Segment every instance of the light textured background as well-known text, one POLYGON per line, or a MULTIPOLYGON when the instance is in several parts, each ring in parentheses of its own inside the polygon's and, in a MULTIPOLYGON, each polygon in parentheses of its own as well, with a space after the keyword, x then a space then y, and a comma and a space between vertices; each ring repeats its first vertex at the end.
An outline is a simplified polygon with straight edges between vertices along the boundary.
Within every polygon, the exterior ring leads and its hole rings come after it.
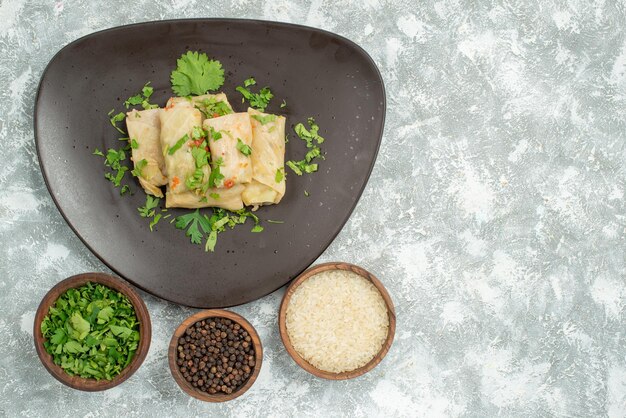
POLYGON ((9 416, 187 416, 192 415, 297 416, 626 416, 626 217, 624 201, 626 149, 626 18, 624 2, 575 0, 550 5, 540 1, 421 1, 387 2, 289 1, 56 1, 1 0, 0 11, 0 413, 9 416), (382 278, 397 304, 398 334, 389 355, 379 367, 361 379, 345 382, 320 381, 297 367, 280 344, 276 321, 282 290, 234 310, 246 316, 259 331, 266 348, 263 370, 255 386, 242 398, 223 405, 204 404, 184 396, 170 377, 166 361, 166 345, 176 325, 193 311, 144 295, 154 322, 153 346, 142 368, 126 383, 105 393, 85 394, 63 387, 45 372, 35 355, 31 330, 34 312, 41 297, 56 281, 78 272, 107 270, 70 231, 54 206, 39 171, 32 131, 34 93, 45 65, 59 48, 84 34, 126 23, 169 18, 215 16, 259 18, 307 24, 339 33, 364 46, 382 70, 388 94, 387 123, 380 154, 366 191, 348 224, 319 261, 344 260, 362 265, 382 278))

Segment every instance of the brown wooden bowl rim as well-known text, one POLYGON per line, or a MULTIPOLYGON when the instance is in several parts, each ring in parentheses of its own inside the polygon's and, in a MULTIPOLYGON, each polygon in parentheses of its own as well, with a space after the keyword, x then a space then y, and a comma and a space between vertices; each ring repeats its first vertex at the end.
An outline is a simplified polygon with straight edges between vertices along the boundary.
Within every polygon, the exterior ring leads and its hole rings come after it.
POLYGON ((78 390, 91 392, 105 390, 115 387, 130 377, 142 364, 149 350, 151 339, 151 323, 149 313, 145 304, 137 292, 125 281, 109 274, 97 272, 89 272, 75 275, 63 280, 50 289, 42 299, 35 315, 33 334, 36 351, 43 365, 52 376, 65 385, 78 390), (111 380, 99 380, 68 375, 59 365, 55 365, 52 357, 45 349, 43 345, 45 339, 41 332, 41 324, 45 316, 49 313, 49 309, 64 292, 70 289, 80 287, 88 282, 99 283, 122 293, 129 299, 133 306, 140 325, 140 338, 137 350, 130 364, 123 369, 121 373, 116 376, 111 380))
POLYGON ((290 284, 285 293, 281 302, 279 313, 279 327, 281 339, 288 353, 299 366, 308 372, 318 377, 331 380, 340 380, 351 379, 362 375, 368 372, 378 365, 386 355, 392 344, 395 335, 396 321, 395 309, 392 300, 383 284, 372 274, 363 268, 353 264, 342 262, 328 262, 313 266, 302 273, 290 284), (389 327, 387 337, 380 350, 371 361, 359 368, 349 371, 337 373, 330 372, 319 369, 312 365, 299 355, 292 345, 290 341, 286 327, 286 313, 287 307, 292 296, 298 286, 308 279, 324 271, 337 270, 351 271, 358 274, 372 283, 380 293, 386 303, 389 319, 389 327))
POLYGON ((187 318, 177 327, 172 336, 168 351, 168 361, 170 370, 174 379, 178 385, 184 392, 193 397, 202 401, 209 402, 225 402, 236 398, 242 395, 249 390, 256 380, 261 370, 263 355, 263 350, 260 338, 254 326, 243 317, 236 313, 228 310, 218 309, 203 310, 187 318), (250 334, 255 350, 255 364, 253 372, 244 385, 234 392, 230 394, 210 394, 199 390, 190 385, 183 377, 176 363, 176 356, 178 340, 189 327, 196 322, 207 319, 208 318, 223 318, 232 320, 242 326, 250 334))

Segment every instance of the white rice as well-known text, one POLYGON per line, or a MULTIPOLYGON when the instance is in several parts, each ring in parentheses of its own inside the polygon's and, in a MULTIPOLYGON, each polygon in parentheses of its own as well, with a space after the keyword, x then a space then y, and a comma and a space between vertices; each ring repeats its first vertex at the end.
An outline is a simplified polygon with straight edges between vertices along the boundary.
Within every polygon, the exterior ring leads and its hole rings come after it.
POLYGON ((302 358, 318 369, 335 373, 350 371, 363 366, 373 359, 385 342, 388 333, 389 319, 386 305, 378 289, 368 280, 353 272, 341 270, 332 270, 319 273, 300 284, 293 293, 286 311, 286 327, 292 346, 302 358))

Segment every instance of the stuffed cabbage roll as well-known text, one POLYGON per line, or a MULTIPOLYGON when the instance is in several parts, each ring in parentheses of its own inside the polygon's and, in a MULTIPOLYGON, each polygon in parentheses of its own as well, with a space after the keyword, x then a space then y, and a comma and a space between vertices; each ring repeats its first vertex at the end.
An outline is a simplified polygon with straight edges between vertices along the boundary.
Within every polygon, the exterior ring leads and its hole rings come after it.
POLYGON ((265 114, 249 107, 248 112, 250 116, 253 136, 252 145, 253 152, 251 156, 253 173, 253 181, 247 185, 242 195, 243 200, 246 205, 258 206, 268 204, 278 204, 285 193, 286 188, 284 166, 285 144, 285 118, 281 116, 265 114))
POLYGON ((160 138, 168 179, 167 195, 190 192, 206 191, 211 170, 209 165, 206 141, 202 140, 203 132, 201 128, 201 112, 193 106, 191 101, 171 99, 160 114, 161 130, 160 138))
POLYGON ((127 113, 126 120, 127 129, 131 144, 132 159, 134 164, 135 172, 141 185, 147 193, 159 197, 163 197, 163 193, 159 187, 167 184, 166 169, 164 160, 160 144, 160 121, 159 114, 162 109, 151 109, 141 111, 133 110, 127 113))
POLYGON ((233 110, 227 99, 227 96, 223 93, 219 93, 217 94, 207 94, 199 96, 185 97, 179 97, 171 98, 170 101, 173 104, 183 101, 191 102, 192 105, 201 111, 202 115, 202 120, 222 116, 228 114, 233 113, 233 110))
POLYGON ((229 188, 236 184, 249 183, 252 178, 252 172, 251 155, 254 155, 254 150, 251 146, 252 140, 252 132, 250 119, 247 113, 235 113, 205 120, 203 126, 208 133, 212 164, 212 170, 219 171, 220 176, 214 174, 215 182, 212 186, 229 188))
POLYGON ((166 192, 166 207, 200 208, 209 207, 217 207, 229 210, 238 210, 243 208, 243 202, 241 196, 244 186, 242 185, 235 185, 229 189, 223 188, 210 188, 204 195, 200 196, 193 192, 188 192, 176 194, 166 192))

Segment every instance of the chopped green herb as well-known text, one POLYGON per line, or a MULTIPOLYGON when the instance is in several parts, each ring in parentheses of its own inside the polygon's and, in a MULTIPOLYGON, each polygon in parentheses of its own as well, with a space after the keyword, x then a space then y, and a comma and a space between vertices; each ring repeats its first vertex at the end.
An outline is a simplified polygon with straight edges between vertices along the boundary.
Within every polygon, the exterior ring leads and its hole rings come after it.
POLYGON ((279 224, 283 224, 284 222, 284 221, 268 220, 267 221, 268 223, 279 224))
POLYGON ((203 53, 188 51, 177 60, 177 68, 171 74, 172 91, 179 96, 201 95, 210 90, 217 90, 224 84, 224 71, 220 62, 216 60, 209 60, 207 55, 203 53))
POLYGON ((209 164, 210 153, 205 149, 206 144, 203 140, 203 144, 198 147, 192 147, 191 150, 192 157, 195 159, 196 168, 201 168, 209 164))
POLYGON ((256 233, 261 232, 265 229, 263 227, 259 225, 255 225, 251 230, 251 232, 256 233))
POLYGON ((220 131, 215 131, 213 127, 209 126, 209 134, 214 141, 216 141, 222 138, 222 135, 220 131))
POLYGON ((150 82, 147 82, 142 89, 142 95, 146 98, 144 99, 149 99, 153 93, 154 90, 153 87, 149 86, 150 82))
POLYGON ((209 196, 214 199, 219 199, 220 197, 221 196, 217 193, 210 193, 209 196))
POLYGON ((112 289, 99 284, 89 282, 82 286, 67 290, 56 301, 42 321, 40 329, 45 340, 44 348, 52 357, 54 363, 62 368, 69 375, 87 378, 111 380, 129 365, 137 350, 140 337, 138 320, 133 306, 126 296, 112 289))
POLYGON ((186 134, 176 142, 176 144, 169 149, 168 152, 169 155, 173 155, 176 151, 180 149, 185 142, 189 140, 189 138, 187 134, 186 134))
POLYGON ((304 194, 307 198, 308 197, 310 196, 308 191, 304 190, 304 194))
POLYGON ((293 170, 296 175, 300 176, 303 174, 302 171, 297 164, 297 163, 291 160, 286 162, 286 165, 293 170))
POLYGON ((265 125, 268 123, 273 122, 276 120, 277 116, 272 114, 262 115, 257 115, 255 114, 250 116, 261 123, 261 125, 265 125))
MULTIPOLYGON (((150 104, 149 99, 153 93, 153 87, 149 86, 150 82, 147 82, 143 87, 141 92, 127 99, 124 104, 127 109, 131 106, 133 106, 141 104, 144 109, 148 109, 157 108, 159 105, 150 104)), ((135 113, 136 117, 140 117, 140 113, 135 113)))
POLYGON ((192 138, 196 140, 199 139, 203 138, 207 136, 207 134, 202 127, 196 126, 194 126, 192 132, 192 138))
POLYGON ((141 94, 137 94, 137 95, 131 97, 127 99, 124 103, 124 104, 127 109, 131 106, 137 105, 142 103, 143 99, 144 100, 141 94))
POLYGON ((208 183, 209 187, 216 187, 216 186, 220 181, 224 179, 224 177, 221 173, 219 168, 223 165, 223 161, 222 157, 219 157, 212 165, 212 170, 210 174, 208 183))
POLYGON ((226 102, 219 100, 218 101, 215 97, 211 97, 203 100, 194 106, 201 111, 206 118, 212 118, 222 116, 228 114, 233 113, 232 109, 228 106, 226 102))
POLYGON ((185 182, 186 187, 190 190, 194 190, 199 189, 202 187, 204 178, 204 172, 201 168, 197 168, 194 173, 194 174, 188 177, 187 178, 185 182))
POLYGON ((122 112, 119 113, 114 115, 112 114, 115 112, 113 108, 108 114, 110 117, 110 122, 112 126, 122 134, 126 134, 127 133, 117 126, 117 124, 125 119, 125 114, 122 112))
POLYGON ((280 106, 280 108, 285 108, 287 105, 286 101, 284 98, 280 106))
POLYGON ((122 196, 127 193, 130 193, 130 187, 127 185, 123 185, 120 190, 120 196, 122 196))
POLYGON ((236 147, 242 154, 246 156, 250 156, 252 152, 252 151, 251 147, 246 144, 239 138, 237 138, 237 142, 236 147))
POLYGON ((135 167, 132 171, 133 176, 137 177, 141 177, 143 169, 147 166, 148 163, 146 159, 143 159, 135 163, 135 167))
POLYGON ((146 194, 146 202, 144 206, 138 208, 139 213, 141 217, 147 218, 155 216, 157 206, 158 206, 160 199, 151 195, 146 194))
POLYGON ((240 86, 236 87, 236 91, 240 92, 243 96, 242 100, 249 100, 250 106, 263 112, 268 105, 273 95, 268 87, 264 87, 260 89, 259 93, 253 93, 247 88, 256 84, 255 78, 250 78, 244 81, 244 87, 240 86))
POLYGON ((153 231, 153 227, 157 224, 162 217, 162 215, 161 214, 157 214, 150 223, 149 226, 151 232, 153 231))
POLYGON ((282 167, 276 170, 275 178, 275 182, 277 183, 280 183, 284 178, 285 174, 284 173, 284 167, 282 167))
POLYGON ((105 156, 98 148, 95 148, 94 152, 91 154, 96 155, 103 157, 105 157, 105 156))
MULTIPOLYGON (((120 187, 124 174, 128 171, 128 167, 120 165, 122 164, 120 163, 126 159, 126 154, 124 149, 117 150, 113 149, 108 149, 106 154, 104 163, 107 167, 111 168, 112 172, 106 172, 104 176, 113 183, 115 187, 120 187)), ((96 155, 103 154, 101 153, 96 155)))
POLYGON ((294 129, 297 135, 306 142, 307 148, 313 148, 313 139, 319 144, 324 143, 324 138, 318 134, 319 126, 315 122, 314 118, 309 117, 307 121, 311 130, 307 130, 301 122, 297 124, 294 129))
POLYGON ((131 139, 131 148, 134 149, 138 149, 139 147, 139 145, 136 139, 132 138, 134 139, 131 139))
POLYGON ((311 162, 316 158, 324 158, 321 154, 321 149, 313 143, 321 144, 325 139, 318 134, 319 128, 312 117, 308 118, 309 130, 306 129, 302 123, 297 124, 294 129, 300 138, 305 141, 306 145, 310 150, 305 154, 305 159, 298 161, 287 161, 286 165, 292 169, 299 176, 305 173, 312 173, 318 171, 318 164, 311 162))

